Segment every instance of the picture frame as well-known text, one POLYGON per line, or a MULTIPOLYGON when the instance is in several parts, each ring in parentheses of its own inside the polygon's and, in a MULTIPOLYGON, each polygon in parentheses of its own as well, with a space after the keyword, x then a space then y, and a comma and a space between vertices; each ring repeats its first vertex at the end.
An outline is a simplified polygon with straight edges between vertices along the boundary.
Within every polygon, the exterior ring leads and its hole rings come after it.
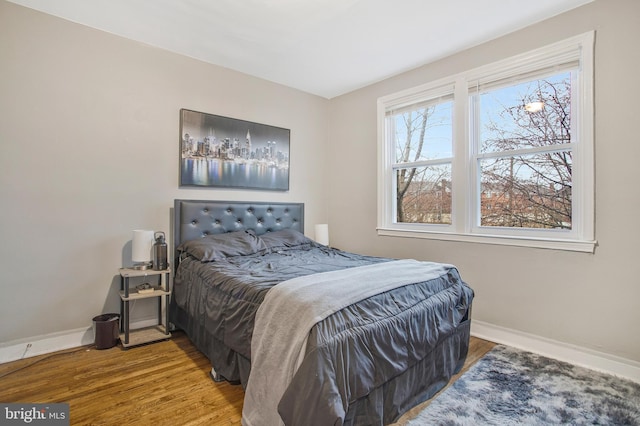
POLYGON ((180 178, 180 187, 218 187, 281 191, 289 191, 290 130, 283 128, 227 117, 185 109, 180 109, 180 178))

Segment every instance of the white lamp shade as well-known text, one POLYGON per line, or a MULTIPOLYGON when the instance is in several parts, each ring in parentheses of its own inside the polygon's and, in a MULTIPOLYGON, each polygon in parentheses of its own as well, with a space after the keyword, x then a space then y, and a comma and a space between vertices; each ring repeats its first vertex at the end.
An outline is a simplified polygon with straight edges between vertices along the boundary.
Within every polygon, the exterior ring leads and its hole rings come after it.
POLYGON ((325 245, 329 245, 329 231, 328 224, 316 224, 315 227, 315 241, 321 244, 325 245))
POLYGON ((151 253, 152 248, 154 241, 154 231, 150 230, 133 230, 132 249, 132 260, 135 262, 148 262, 152 260, 151 253))

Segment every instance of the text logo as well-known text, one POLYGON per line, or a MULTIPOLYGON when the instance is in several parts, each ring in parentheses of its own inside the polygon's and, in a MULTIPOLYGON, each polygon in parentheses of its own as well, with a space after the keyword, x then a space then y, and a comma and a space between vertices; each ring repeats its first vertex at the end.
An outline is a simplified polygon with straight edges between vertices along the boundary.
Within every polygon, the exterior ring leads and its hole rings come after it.
POLYGON ((12 425, 29 424, 47 426, 69 426, 69 404, 63 403, 42 404, 22 403, 0 403, 0 424, 5 425, 12 425))

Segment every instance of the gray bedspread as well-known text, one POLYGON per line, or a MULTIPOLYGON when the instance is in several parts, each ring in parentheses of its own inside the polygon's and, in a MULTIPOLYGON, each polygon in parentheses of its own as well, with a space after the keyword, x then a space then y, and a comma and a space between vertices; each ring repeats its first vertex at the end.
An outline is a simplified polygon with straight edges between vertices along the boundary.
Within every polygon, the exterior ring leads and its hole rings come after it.
MULTIPOLYGON (((381 293, 349 306, 331 315, 313 327, 308 339, 305 359, 281 400, 279 411, 285 424, 387 424, 414 405, 431 396, 462 366, 468 346, 468 319, 473 292, 460 278, 456 269, 451 266, 442 276, 381 293)), ((317 244, 275 252, 233 257, 213 262, 202 262, 189 258, 182 260, 175 277, 172 321, 187 332, 194 343, 208 356, 217 372, 230 381, 238 380, 245 387, 250 373, 251 341, 256 312, 269 289, 280 282, 305 275, 384 262, 392 260, 347 253, 317 244)))

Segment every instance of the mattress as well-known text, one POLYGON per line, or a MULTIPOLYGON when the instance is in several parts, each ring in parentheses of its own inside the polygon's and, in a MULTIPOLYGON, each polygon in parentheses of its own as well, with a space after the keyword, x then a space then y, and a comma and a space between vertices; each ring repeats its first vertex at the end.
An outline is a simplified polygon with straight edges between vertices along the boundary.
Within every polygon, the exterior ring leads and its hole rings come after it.
MULTIPOLYGON (((474 293, 460 277, 455 267, 451 266, 440 276, 424 281, 420 280, 358 301, 328 316, 311 329, 306 345, 306 358, 279 404, 279 413, 285 424, 388 424, 415 405, 431 397, 462 367, 468 350, 470 309, 474 293)), ((283 235, 252 236, 240 235, 251 242, 240 248, 235 242, 232 249, 213 254, 202 250, 202 239, 198 242, 200 251, 182 247, 183 256, 175 273, 171 314, 172 322, 187 333, 196 346, 209 358, 218 378, 247 385, 251 370, 251 341, 257 312, 269 289, 280 283, 303 276, 388 262, 394 260, 351 253, 318 244, 293 231, 285 231, 283 235)))

